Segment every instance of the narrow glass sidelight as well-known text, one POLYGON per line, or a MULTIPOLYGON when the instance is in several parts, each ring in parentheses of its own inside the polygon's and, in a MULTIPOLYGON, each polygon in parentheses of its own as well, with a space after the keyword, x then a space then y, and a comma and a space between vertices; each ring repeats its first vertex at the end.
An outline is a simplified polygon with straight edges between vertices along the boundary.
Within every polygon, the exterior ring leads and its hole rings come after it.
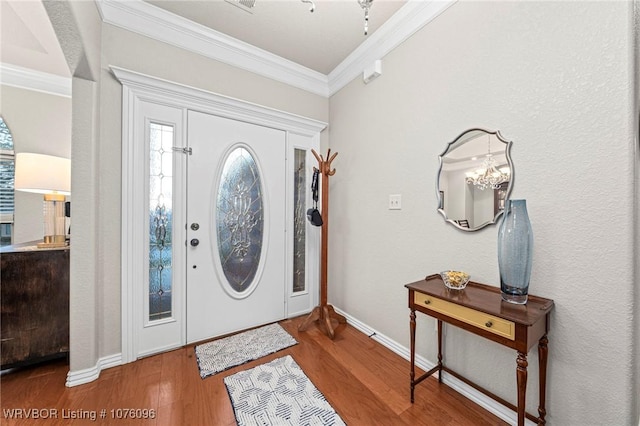
POLYGON ((294 200, 293 253, 293 292, 302 292, 306 290, 306 206, 307 191, 306 168, 306 150, 300 149, 295 149, 294 156, 294 200))
POLYGON ((249 289, 256 275, 260 262, 264 239, 264 205, 261 177, 255 160, 252 154, 243 146, 238 146, 229 153, 224 162, 218 188, 216 200, 216 225, 219 260, 228 285, 234 291, 238 293, 244 293, 249 289))
POLYGON ((173 155, 172 148, 174 141, 174 127, 167 125, 153 123, 149 125, 149 240, 149 322, 172 317, 172 262, 173 246, 172 242, 173 226, 172 194, 173 184, 173 155))

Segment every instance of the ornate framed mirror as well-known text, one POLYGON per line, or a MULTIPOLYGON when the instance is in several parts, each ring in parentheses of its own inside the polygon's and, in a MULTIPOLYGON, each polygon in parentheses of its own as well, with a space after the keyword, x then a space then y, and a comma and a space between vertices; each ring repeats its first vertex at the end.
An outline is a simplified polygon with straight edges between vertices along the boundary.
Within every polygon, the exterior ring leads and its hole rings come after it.
POLYGON ((512 142, 504 138, 499 131, 491 131, 479 128, 474 128, 465 131, 448 143, 446 148, 439 158, 440 165, 436 182, 436 190, 438 210, 447 222, 464 231, 475 231, 495 223, 504 210, 505 202, 510 196, 514 178, 514 171, 510 151, 512 142))

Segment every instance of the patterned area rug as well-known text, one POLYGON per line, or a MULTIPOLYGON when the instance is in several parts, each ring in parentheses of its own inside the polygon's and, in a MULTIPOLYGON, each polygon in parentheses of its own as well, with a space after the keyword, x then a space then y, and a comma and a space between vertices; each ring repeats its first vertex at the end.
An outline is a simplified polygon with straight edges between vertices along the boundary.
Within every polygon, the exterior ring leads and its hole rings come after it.
POLYGON ((269 362, 224 378, 224 382, 230 395, 238 426, 295 425, 346 425, 340 417, 330 405, 322 394, 307 377, 290 355, 269 362))
POLYGON ((195 351, 201 378, 207 377, 234 367, 297 344, 296 340, 278 324, 274 323, 269 325, 196 346, 195 351))

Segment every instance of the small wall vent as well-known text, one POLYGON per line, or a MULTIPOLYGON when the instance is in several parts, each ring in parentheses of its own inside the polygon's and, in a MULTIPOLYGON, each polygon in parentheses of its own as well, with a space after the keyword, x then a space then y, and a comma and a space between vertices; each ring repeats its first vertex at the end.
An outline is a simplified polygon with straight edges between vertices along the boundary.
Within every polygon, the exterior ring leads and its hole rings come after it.
POLYGON ((252 10, 255 5, 256 1, 257 0, 224 0, 227 2, 249 13, 253 13, 252 10))

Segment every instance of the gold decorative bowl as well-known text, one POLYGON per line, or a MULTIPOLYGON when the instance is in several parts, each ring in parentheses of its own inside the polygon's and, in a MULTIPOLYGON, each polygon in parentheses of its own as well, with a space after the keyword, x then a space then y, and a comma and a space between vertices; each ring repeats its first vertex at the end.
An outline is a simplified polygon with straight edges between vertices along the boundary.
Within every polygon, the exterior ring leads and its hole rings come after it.
POLYGON ((470 275, 466 272, 460 271, 447 270, 440 273, 441 277, 444 282, 446 287, 456 290, 461 290, 465 288, 470 279, 470 275))

